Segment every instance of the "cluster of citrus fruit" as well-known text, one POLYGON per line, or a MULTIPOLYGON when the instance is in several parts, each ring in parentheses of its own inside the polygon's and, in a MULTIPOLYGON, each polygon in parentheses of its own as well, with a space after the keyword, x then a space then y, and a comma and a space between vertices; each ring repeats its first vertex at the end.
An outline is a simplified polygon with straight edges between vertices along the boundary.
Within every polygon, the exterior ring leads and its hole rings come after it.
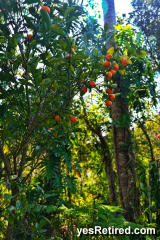
MULTIPOLYGON (((77 121, 76 117, 72 116, 70 119, 71 122, 74 123, 77 121)), ((56 116, 55 119, 56 121, 60 121, 61 120, 59 116, 56 116)))
MULTIPOLYGON (((107 71, 105 78, 108 79, 109 79, 116 74, 116 71, 119 70, 119 65, 116 63, 108 73, 107 71)), ((103 64, 105 68, 111 68, 111 58, 113 58, 112 54, 108 54, 107 56, 106 54, 106 60, 103 64)), ((127 59, 122 59, 121 61, 121 65, 122 64, 125 66, 127 66, 128 62, 127 59)))
MULTIPOLYGON (((94 88, 96 85, 94 81, 90 81, 89 84, 90 88, 94 88)), ((83 93, 86 93, 87 91, 87 87, 85 86, 84 85, 81 89, 82 94, 83 93)), ((82 82, 87 80, 82 79, 82 82)))
MULTIPOLYGON (((111 77, 115 75, 117 70, 119 70, 119 65, 116 63, 112 68, 111 68, 111 61, 112 57, 113 59, 113 55, 111 54, 107 54, 106 56, 106 60, 103 64, 105 68, 110 68, 110 71, 107 72, 105 78, 108 79, 113 78, 111 77)), ((109 94, 109 99, 110 100, 106 101, 106 106, 109 107, 113 104, 112 103, 111 100, 112 102, 115 98, 115 94, 114 96, 113 91, 112 89, 107 89, 107 93, 109 94)), ((128 62, 127 59, 125 59, 123 58, 120 63, 124 65, 125 66, 127 66, 128 62)))
POLYGON ((112 105, 112 101, 115 99, 115 95, 113 94, 113 90, 111 89, 107 89, 107 91, 106 91, 109 95, 109 99, 110 100, 106 101, 106 106, 109 107, 112 105))

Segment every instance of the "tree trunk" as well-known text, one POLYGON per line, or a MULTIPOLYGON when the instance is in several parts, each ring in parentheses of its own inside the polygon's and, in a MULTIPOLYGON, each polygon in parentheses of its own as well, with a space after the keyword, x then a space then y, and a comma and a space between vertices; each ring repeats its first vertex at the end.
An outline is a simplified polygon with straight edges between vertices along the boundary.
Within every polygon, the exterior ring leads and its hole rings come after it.
MULTIPOLYGON (((125 99, 121 98, 121 96, 117 96, 111 108, 112 110, 112 118, 114 125, 113 130, 113 134, 114 140, 113 139, 114 148, 114 153, 116 164, 120 198, 122 208, 125 210, 125 216, 126 220, 131 221, 135 221, 135 217, 139 217, 141 212, 140 210, 139 197, 139 193, 136 187, 136 178, 135 165, 136 161, 132 146, 131 139, 131 135, 130 131, 129 126, 122 127, 122 126, 115 122, 123 114, 128 114, 128 106, 125 102, 125 99)), ((104 16, 104 24, 107 23, 110 29, 114 33, 114 25, 116 25, 115 8, 114 0, 102 0, 102 4, 104 16)), ((120 92, 121 86, 120 78, 114 81, 119 86, 115 89, 115 93, 120 92)), ((109 48, 111 45, 106 46, 109 48)), ((112 41, 113 43, 113 38, 112 41)))
MULTIPOLYGON (((16 196, 15 197, 11 199, 10 206, 12 206, 16 207, 16 201, 18 196, 19 190, 17 187, 18 186, 14 186, 11 190, 12 192, 12 196, 16 196)), ((8 224, 6 236, 6 240, 12 240, 13 234, 13 223, 12 225, 9 221, 8 224)), ((14 216, 15 212, 15 211, 13 210, 12 212, 14 216)))
MULTIPOLYGON (((123 127, 115 120, 119 119, 122 114, 128 114, 128 106, 124 99, 120 96, 118 96, 113 103, 112 108, 112 118, 114 127, 113 128, 113 132, 114 140, 113 138, 114 148, 114 153, 116 164, 117 172, 117 176, 119 188, 120 199, 122 207, 125 211, 125 218, 129 221, 135 221, 135 217, 139 217, 141 213, 140 209, 139 196, 139 191, 137 187, 136 186, 136 170, 135 172, 136 162, 135 155, 133 150, 133 146, 129 126, 123 127)), ((115 81, 119 86, 120 84, 120 79, 119 79, 115 81)), ((119 91, 118 86, 115 90, 115 93, 119 91)))
POLYGON ((105 168, 106 176, 108 180, 109 188, 111 203, 112 204, 117 205, 117 199, 116 186, 115 181, 113 168, 112 159, 106 140, 103 136, 100 135, 100 132, 99 134, 99 138, 103 146, 105 152, 104 153, 104 158, 105 168))
POLYGON ((113 205, 113 203, 117 205, 117 199, 116 188, 114 176, 112 161, 111 155, 109 149, 109 147, 106 141, 105 137, 104 137, 100 134, 101 132, 100 128, 98 126, 96 129, 92 127, 89 123, 89 121, 87 117, 87 113, 85 108, 83 106, 84 117, 85 123, 86 121, 87 129, 93 132, 98 135, 99 138, 103 147, 104 153, 104 159, 106 176, 108 180, 109 188, 111 202, 113 205))

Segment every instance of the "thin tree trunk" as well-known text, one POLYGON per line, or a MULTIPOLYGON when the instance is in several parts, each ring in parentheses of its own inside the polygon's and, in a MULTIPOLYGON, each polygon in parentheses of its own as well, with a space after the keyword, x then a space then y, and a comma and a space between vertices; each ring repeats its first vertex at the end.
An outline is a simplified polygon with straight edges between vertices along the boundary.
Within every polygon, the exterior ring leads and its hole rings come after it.
POLYGON ((100 128, 97 128, 95 129, 90 125, 88 120, 87 117, 86 109, 83 106, 84 117, 85 123, 86 121, 87 129, 93 132, 98 135, 99 138, 103 146, 104 153, 104 157, 103 159, 105 164, 105 168, 106 176, 108 180, 110 195, 110 197, 111 203, 117 205, 117 199, 116 188, 114 176, 112 161, 112 158, 109 149, 109 147, 106 141, 105 137, 103 137, 100 133, 100 128))
MULTIPOLYGON (((16 187, 18 186, 14 186, 11 190, 12 192, 12 196, 16 196, 15 197, 11 199, 10 206, 16 207, 16 203, 19 191, 20 190, 16 187)), ((9 221, 8 224, 6 236, 6 240, 12 240, 13 236, 13 223, 12 225, 9 221)), ((15 211, 13 210, 12 212, 14 216, 15 212, 15 211)))
POLYGON ((109 188, 111 203, 115 205, 117 205, 117 198, 116 187, 114 173, 113 168, 112 159, 107 142, 106 141, 105 137, 101 136, 99 132, 99 138, 102 144, 103 144, 103 148, 105 149, 104 156, 105 170, 107 179, 108 179, 109 188))

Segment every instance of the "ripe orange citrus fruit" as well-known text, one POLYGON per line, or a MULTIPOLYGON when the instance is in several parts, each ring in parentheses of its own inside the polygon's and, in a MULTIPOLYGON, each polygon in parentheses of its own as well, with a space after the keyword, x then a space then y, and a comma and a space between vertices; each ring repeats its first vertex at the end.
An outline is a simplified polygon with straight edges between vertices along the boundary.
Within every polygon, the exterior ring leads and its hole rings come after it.
POLYGON ((103 64, 105 68, 109 68, 111 65, 112 64, 108 61, 105 61, 103 64))
POLYGON ((114 94, 110 94, 109 96, 109 100, 111 100, 111 101, 115 99, 115 95, 114 94))
POLYGON ((113 74, 112 75, 113 77, 116 73, 116 71, 112 69, 112 70, 109 71, 113 74))
POLYGON ((28 73, 29 74, 24 73, 23 72, 22 77, 26 79, 25 75, 29 76, 27 77, 30 78, 30 74, 28 73))
POLYGON ((105 75, 106 79, 110 79, 112 77, 112 73, 110 72, 106 73, 107 75, 106 77, 105 75))
POLYGON ((111 61, 110 58, 114 57, 110 54, 108 54, 107 56, 106 54, 106 59, 107 61, 111 61))
POLYGON ((113 68, 113 70, 117 71, 119 69, 119 65, 117 63, 113 68))
POLYGON ((70 119, 71 122, 74 123, 77 121, 76 117, 72 116, 70 119))
POLYGON ((90 81, 89 84, 91 88, 95 87, 96 85, 94 81, 90 81))
POLYGON ((30 43, 33 39, 33 35, 32 34, 28 34, 28 40, 30 43))
POLYGON ((109 94, 112 94, 113 92, 113 90, 111 89, 107 89, 107 93, 109 94))
POLYGON ((40 9, 42 10, 42 9, 46 11, 47 11, 48 14, 50 14, 50 8, 46 6, 44 6, 40 9))
POLYGON ((122 59, 121 61, 121 65, 122 63, 125 67, 128 63, 127 59, 122 59))
POLYGON ((106 106, 109 107, 113 104, 112 103, 111 101, 106 101, 106 106))
POLYGON ((55 119, 56 121, 60 121, 61 120, 59 116, 56 116, 55 119))
POLYGON ((84 86, 81 88, 81 92, 86 93, 87 92, 87 88, 88 87, 84 86))

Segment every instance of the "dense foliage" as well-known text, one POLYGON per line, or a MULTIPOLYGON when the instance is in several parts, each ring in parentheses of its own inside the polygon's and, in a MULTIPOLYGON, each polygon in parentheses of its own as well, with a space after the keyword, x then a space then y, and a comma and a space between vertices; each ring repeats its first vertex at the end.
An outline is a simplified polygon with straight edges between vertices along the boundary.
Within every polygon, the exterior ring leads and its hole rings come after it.
MULTIPOLYGON (((114 36, 115 40, 113 47, 107 50, 107 45, 110 41, 111 37, 108 32, 107 26, 103 29, 92 16, 88 17, 88 13, 82 6, 71 1, 66 2, 54 1, 27 0, 19 1, 0 1, 0 135, 0 238, 9 240, 28 239, 104 239, 138 239, 136 234, 129 235, 107 236, 78 234, 77 229, 99 226, 106 228, 110 226, 125 228, 131 226, 132 230, 149 226, 159 228, 160 224, 158 215, 159 205, 159 173, 157 164, 159 148, 159 116, 150 117, 147 113, 151 110, 147 103, 148 98, 156 107, 157 101, 155 93, 156 86, 152 69, 152 60, 148 59, 142 43, 143 39, 136 34, 132 28, 128 26, 117 25, 114 36), (119 193, 119 188, 114 159, 113 135, 112 128, 119 126, 123 129, 133 124, 138 124, 134 131, 133 125, 132 135, 128 139, 128 144, 120 146, 126 154, 129 149, 130 142, 134 143, 136 157, 138 161, 136 168, 138 179, 136 184, 141 193, 139 207, 142 207, 142 215, 132 223, 125 220, 119 193), (129 112, 124 112, 116 122, 112 121, 111 109, 105 104, 111 95, 106 93, 106 89, 114 89, 118 86, 118 91, 114 97, 120 97, 129 107, 129 112), (118 63, 119 68, 111 79, 105 77, 107 70, 103 65, 107 54, 113 55, 110 60, 110 70, 118 63), (114 84, 115 79, 121 80, 119 85, 114 84), (91 88, 90 81, 95 82, 95 87, 91 88), (112 199, 111 192, 114 187, 115 195, 112 199), (86 89, 89 93, 82 92, 82 87, 86 89), (50 11, 46 8, 41 10, 42 6, 48 6, 50 11), (121 64, 127 60, 128 65, 121 64)), ((139 234, 139 239, 143 239, 143 235, 139 234)), ((148 239, 153 239, 148 235, 144 236, 148 239)), ((159 236, 158 230, 155 237, 159 236)))

